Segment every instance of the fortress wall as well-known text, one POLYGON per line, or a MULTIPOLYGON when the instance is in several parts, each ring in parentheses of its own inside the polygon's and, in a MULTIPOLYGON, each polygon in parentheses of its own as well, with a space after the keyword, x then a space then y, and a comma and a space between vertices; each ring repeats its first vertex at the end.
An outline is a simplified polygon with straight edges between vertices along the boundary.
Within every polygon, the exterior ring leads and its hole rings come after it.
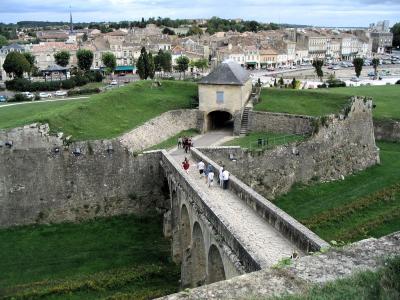
POLYGON ((64 149, 61 139, 49 135, 47 126, 28 126, 8 131, 0 131, 0 167, 0 227, 37 223, 42 223, 85 220, 99 216, 107 216, 130 213, 143 214, 169 206, 163 192, 163 186, 164 178, 159 165, 160 153, 154 152, 135 157, 130 153, 117 141, 96 141, 75 143, 64 149), (81 155, 77 156, 72 153, 76 148, 80 148, 81 155), (5 146, 5 141, 13 141, 12 147, 5 146), (113 149, 108 151, 109 146, 113 149), (59 152, 54 151, 58 148, 59 152))
POLYGON ((188 110, 190 109, 184 110, 175 110, 164 113, 157 117, 150 120, 144 124, 121 136, 119 139, 122 145, 126 147, 131 151, 136 152, 141 151, 159 143, 171 137, 184 130, 195 128, 202 130, 202 114, 196 109, 188 110))
POLYGON ((400 142, 400 123, 399 121, 391 120, 374 120, 374 126, 375 138, 378 140, 383 140, 387 141, 400 142))
POLYGON ((348 113, 339 117, 331 116, 327 117, 320 123, 318 132, 306 141, 294 143, 259 152, 251 152, 246 149, 228 148, 201 148, 201 152, 215 161, 226 165, 228 170, 268 199, 272 199, 276 196, 288 191, 294 183, 305 183, 311 180, 326 181, 341 179, 348 175, 379 163, 379 151, 375 144, 372 117, 372 102, 363 98, 354 98, 352 105, 348 107, 348 113), (235 156, 236 161, 230 161, 229 152, 235 156))
POLYGON ((257 132, 269 132, 273 133, 294 134, 311 134, 313 130, 313 121, 315 118, 310 116, 296 115, 281 113, 264 112, 254 111, 249 111, 249 131, 257 132))

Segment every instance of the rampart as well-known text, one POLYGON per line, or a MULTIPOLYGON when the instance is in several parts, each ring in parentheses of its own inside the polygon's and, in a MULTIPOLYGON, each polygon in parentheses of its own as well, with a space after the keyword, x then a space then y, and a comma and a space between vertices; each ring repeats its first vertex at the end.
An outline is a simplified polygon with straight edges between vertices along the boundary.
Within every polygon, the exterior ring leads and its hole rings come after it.
POLYGON ((400 142, 400 123, 399 121, 391 120, 374 120, 374 128, 375 136, 377 140, 383 140, 387 141, 400 142))
POLYGON ((262 151, 250 151, 246 149, 232 148, 206 148, 200 149, 203 153, 215 161, 226 165, 228 170, 270 200, 277 195, 287 192, 295 182, 305 183, 311 180, 326 181, 341 179, 345 176, 379 163, 379 151, 375 144, 372 119, 372 101, 361 98, 353 98, 353 102, 348 108, 347 112, 338 116, 330 116, 319 119, 319 131, 306 141, 276 147, 275 149, 262 151))
POLYGON ((48 127, 44 125, 38 126, 34 125, 7 131, 0 131, 0 200, 0 227, 37 223, 76 221, 101 216, 108 216, 129 213, 142 214, 169 206, 163 192, 164 177, 159 164, 160 153, 151 153, 135 157, 130 153, 117 141, 97 141, 74 143, 65 148, 61 139, 48 135, 48 127))
POLYGON ((270 132, 274 133, 297 134, 308 134, 312 133, 313 129, 313 120, 317 118, 315 118, 310 116, 296 115, 281 113, 264 112, 254 111, 249 111, 249 131, 270 132))
POLYGON ((192 109, 193 110, 186 109, 188 110, 175 110, 164 113, 159 116, 148 121, 142 125, 123 135, 119 139, 122 145, 133 152, 138 152, 144 150, 165 140, 184 130, 194 128, 202 130, 202 115, 198 110, 192 109))

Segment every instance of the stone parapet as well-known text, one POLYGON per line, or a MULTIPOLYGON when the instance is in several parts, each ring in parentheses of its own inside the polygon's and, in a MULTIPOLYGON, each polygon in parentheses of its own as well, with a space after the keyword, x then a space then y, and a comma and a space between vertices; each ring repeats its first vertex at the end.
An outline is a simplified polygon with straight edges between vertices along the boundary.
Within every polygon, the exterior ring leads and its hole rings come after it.
POLYGON ((201 299, 260 299, 287 294, 301 293, 312 284, 323 284, 333 280, 344 278, 353 274, 359 271, 371 270, 372 271, 384 266, 385 259, 399 255, 400 251, 400 232, 399 232, 377 239, 373 238, 361 241, 342 248, 331 248, 327 253, 303 257, 297 260, 292 261, 290 266, 279 268, 272 268, 236 277, 229 280, 219 282, 159 298, 164 300, 201 299))

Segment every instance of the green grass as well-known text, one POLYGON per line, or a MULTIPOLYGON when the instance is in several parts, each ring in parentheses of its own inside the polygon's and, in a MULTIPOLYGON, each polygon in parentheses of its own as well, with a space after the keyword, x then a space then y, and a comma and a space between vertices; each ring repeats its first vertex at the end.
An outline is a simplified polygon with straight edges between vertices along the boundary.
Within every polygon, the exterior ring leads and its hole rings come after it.
POLYGON ((170 149, 176 146, 177 146, 177 141, 179 137, 185 137, 194 136, 199 134, 199 130, 195 129, 191 129, 187 130, 184 130, 177 134, 162 142, 147 149, 146 150, 146 151, 158 149, 170 149))
POLYGON ((328 183, 317 183, 309 185, 298 185, 292 188, 290 192, 276 199, 274 203, 326 240, 351 242, 370 237, 379 237, 400 230, 400 143, 391 143, 381 142, 377 144, 381 150, 381 164, 350 176, 341 181, 336 181, 328 183))
POLYGON ((81 89, 85 89, 100 88, 106 86, 106 84, 102 82, 91 82, 79 88, 81 89))
POLYGON ((151 81, 140 81, 133 84, 104 93, 91 96, 87 101, 80 100, 68 102, 64 101, 52 103, 29 104, 0 108, 0 128, 11 128, 35 122, 48 122, 52 131, 61 131, 68 135, 72 135, 74 140, 87 140, 111 138, 118 136, 169 110, 189 108, 191 97, 197 94, 197 87, 195 83, 176 81, 163 81, 161 87, 152 87, 151 81))
POLYGON ((255 149, 270 148, 279 145, 285 144, 296 141, 301 141, 305 139, 305 137, 300 135, 295 135, 279 134, 264 132, 253 132, 245 136, 236 138, 232 140, 228 141, 223 144, 225 146, 239 146, 243 148, 255 149), (264 139, 266 142, 266 146, 258 145, 258 139, 264 139))
POLYGON ((262 101, 254 107, 257 110, 262 111, 281 112, 286 113, 319 116, 339 112, 350 96, 367 96, 372 97, 376 106, 373 112, 374 118, 381 119, 400 119, 400 85, 392 85, 390 86, 372 86, 308 90, 276 89, 263 89, 261 96, 262 101))
POLYGON ((97 299, 118 294, 136 295, 131 297, 137 299, 146 299, 171 293, 177 291, 179 275, 178 267, 171 262, 169 241, 163 238, 161 217, 150 217, 121 216, 110 218, 103 218, 79 224, 66 223, 53 225, 26 226, 0 230, 0 295, 5 295, 9 298, 23 296, 28 299, 42 298, 47 299, 78 299, 97 299))
POLYGON ((315 285, 301 294, 269 298, 267 299, 282 300, 339 300, 350 299, 354 300, 381 299, 394 300, 400 298, 400 258, 398 257, 387 262, 384 267, 375 272, 369 271, 360 272, 348 278, 337 280, 326 284, 322 286, 315 285))

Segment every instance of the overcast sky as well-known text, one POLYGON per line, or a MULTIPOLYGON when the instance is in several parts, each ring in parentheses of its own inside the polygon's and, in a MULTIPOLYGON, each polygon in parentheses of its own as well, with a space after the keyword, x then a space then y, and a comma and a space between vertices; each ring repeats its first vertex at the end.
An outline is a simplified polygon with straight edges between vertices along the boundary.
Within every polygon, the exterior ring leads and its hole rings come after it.
POLYGON ((22 0, 0 0, 0 22, 9 23, 23 20, 52 21, 69 21, 69 4, 72 8, 73 16, 75 22, 134 20, 151 17, 190 18, 208 18, 214 16, 225 18, 241 18, 247 20, 255 20, 265 22, 271 22, 328 26, 365 26, 380 20, 390 20, 391 24, 400 21, 400 0, 228 0, 103 0, 22 0))

